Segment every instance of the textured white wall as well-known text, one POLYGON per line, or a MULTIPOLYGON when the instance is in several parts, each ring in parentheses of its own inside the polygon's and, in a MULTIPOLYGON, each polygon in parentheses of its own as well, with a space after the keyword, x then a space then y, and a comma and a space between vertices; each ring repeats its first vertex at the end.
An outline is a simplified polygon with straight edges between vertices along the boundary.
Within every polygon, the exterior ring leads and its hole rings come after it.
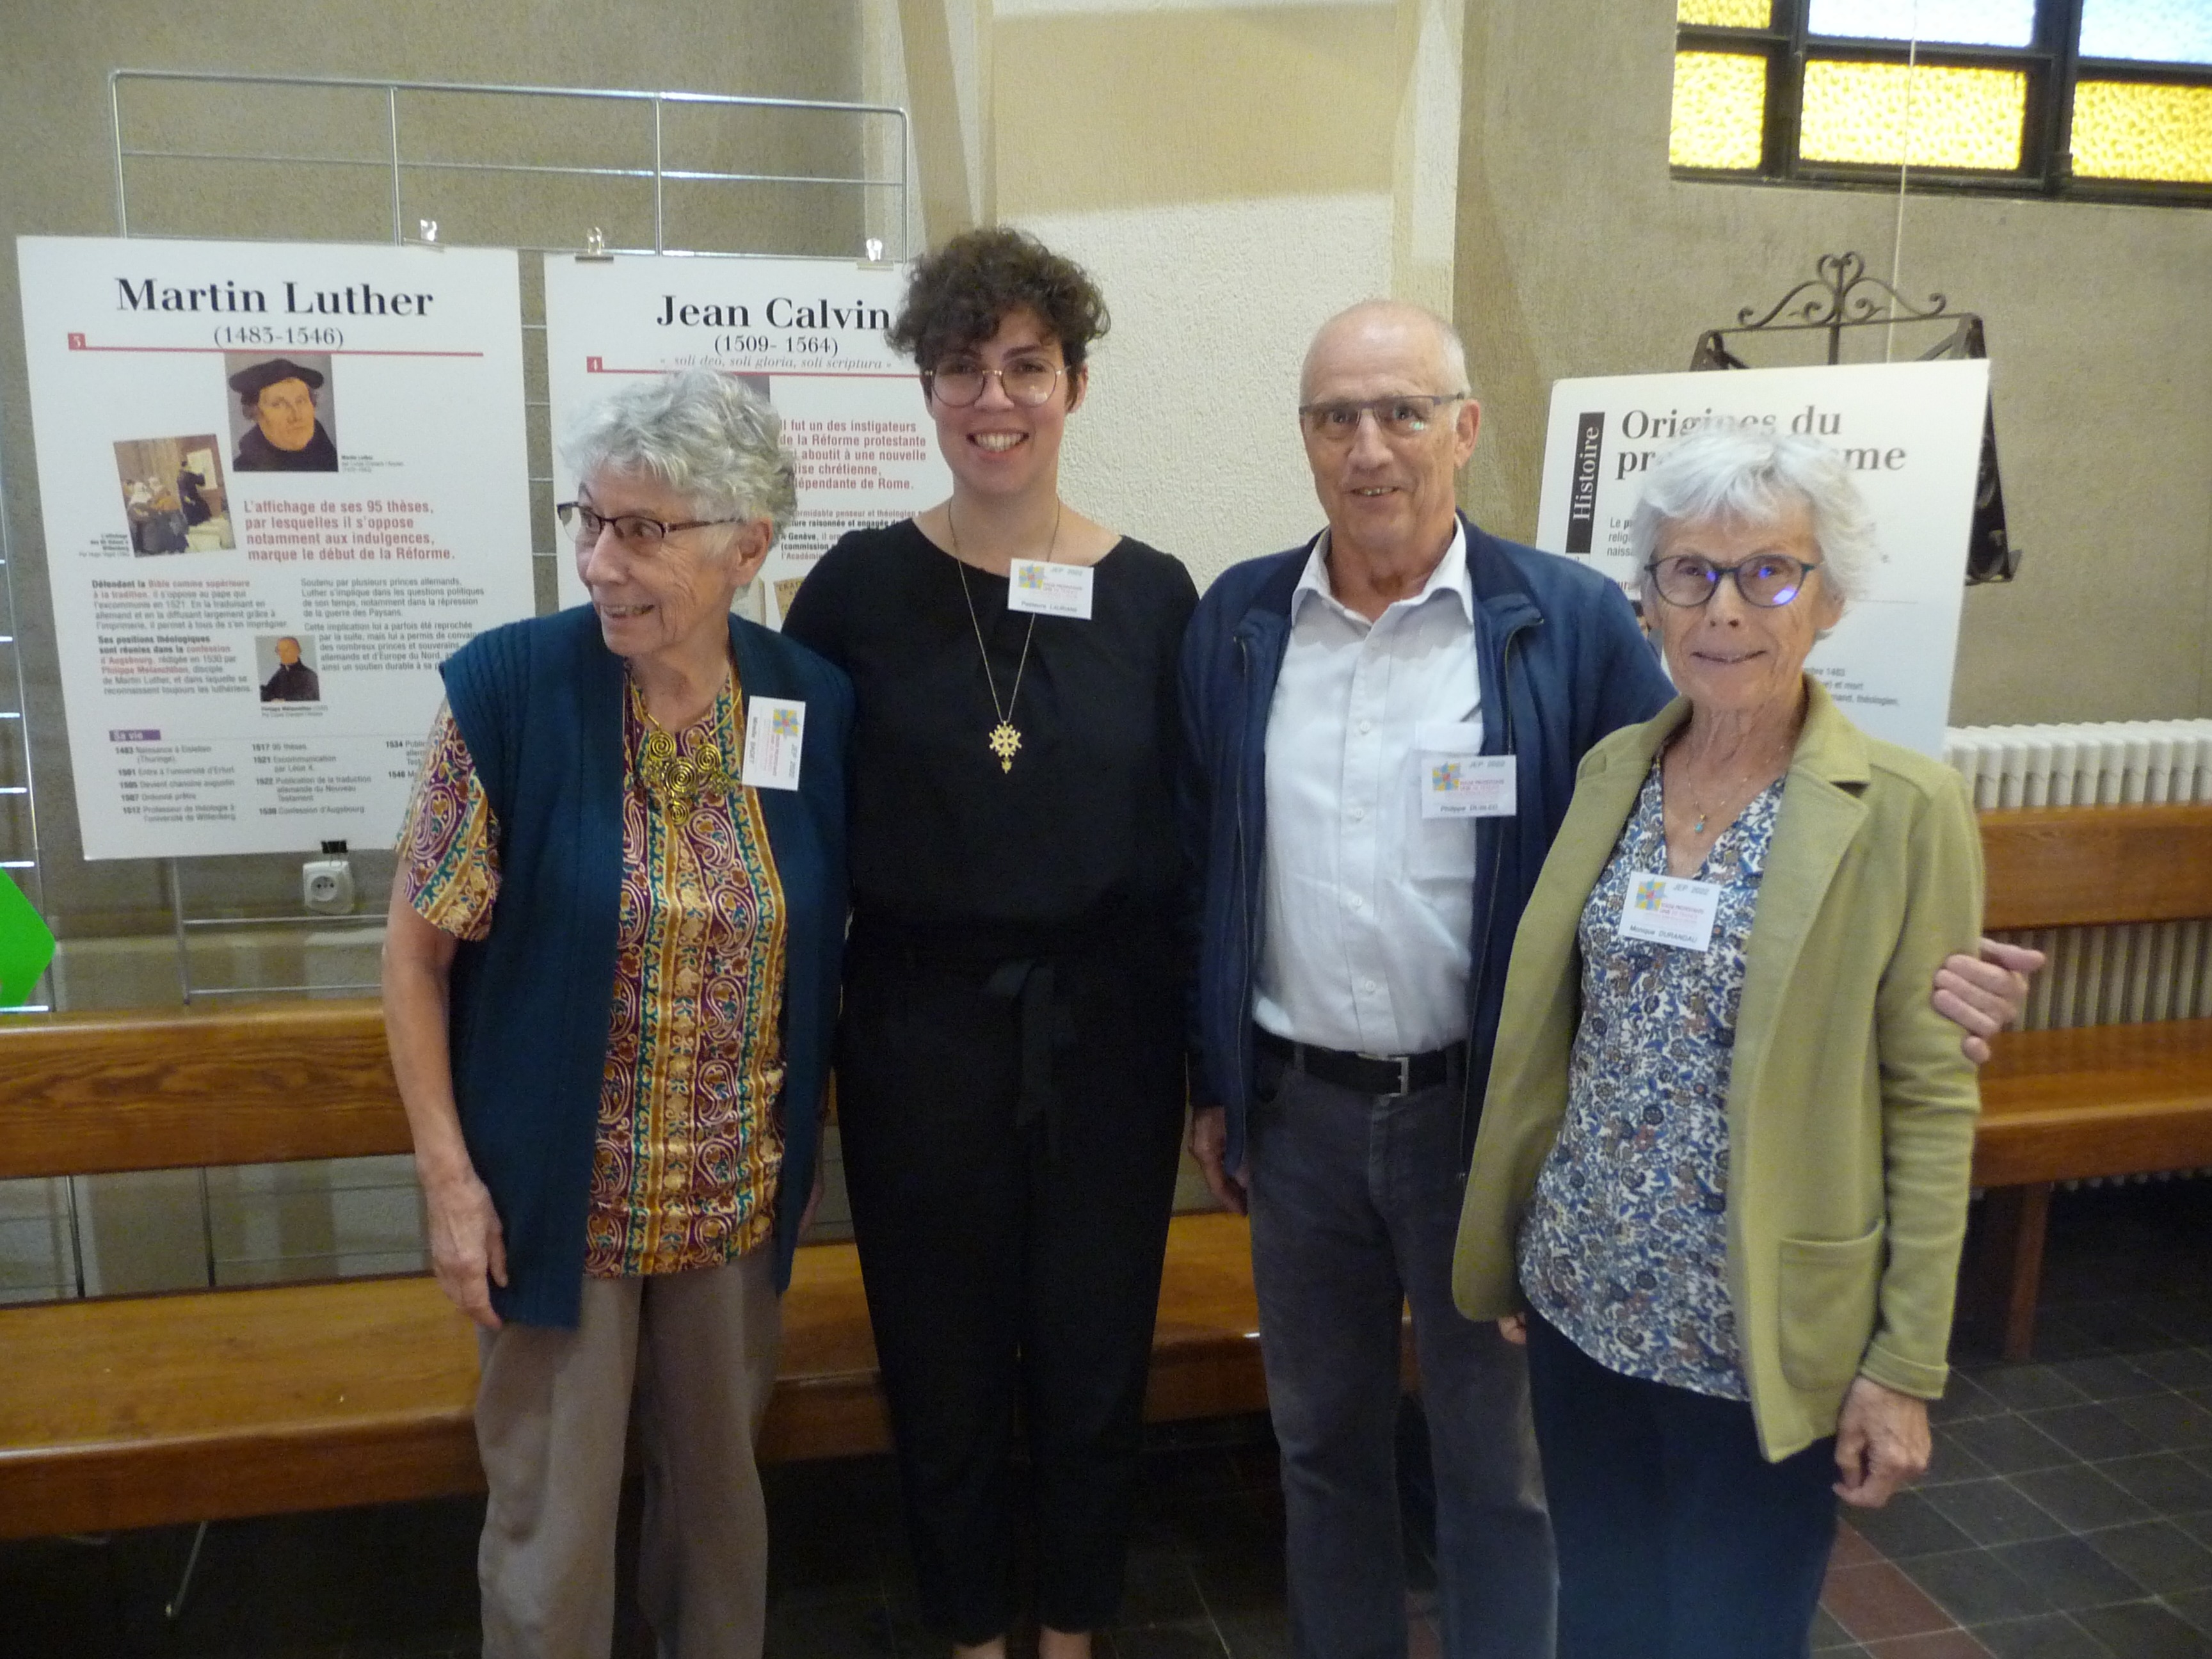
POLYGON ((1113 315, 1113 331, 1093 355, 1091 398, 1070 427, 1063 474, 1066 495, 1085 513, 1183 558, 1202 586, 1234 561, 1283 548, 1310 536, 1321 522, 1294 416, 1304 343, 1323 319, 1345 306, 1390 287, 1392 200, 1377 194, 1166 205, 1028 217, 1023 226, 1085 264, 1102 285, 1113 315))

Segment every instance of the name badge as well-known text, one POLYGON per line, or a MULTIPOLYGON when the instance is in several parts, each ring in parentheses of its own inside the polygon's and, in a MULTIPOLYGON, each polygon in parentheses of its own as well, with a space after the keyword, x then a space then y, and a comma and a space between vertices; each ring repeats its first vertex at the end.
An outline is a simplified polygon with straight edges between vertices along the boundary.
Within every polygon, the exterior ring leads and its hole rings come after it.
POLYGON ((1618 928, 1621 937, 1704 953, 1710 947, 1722 889, 1718 884, 1665 875, 1637 872, 1631 874, 1618 928))
POLYGON ((1012 611, 1086 620, 1092 617, 1093 567, 1018 559, 1011 564, 1008 608, 1012 611))
POLYGON ((1426 751, 1421 755, 1422 778, 1421 810, 1423 818, 1471 818, 1513 816, 1516 810, 1516 772, 1514 757, 1472 755, 1426 751))
POLYGON ((797 789, 799 784, 805 705, 801 702, 755 696, 749 699, 742 771, 743 784, 757 788, 797 789))

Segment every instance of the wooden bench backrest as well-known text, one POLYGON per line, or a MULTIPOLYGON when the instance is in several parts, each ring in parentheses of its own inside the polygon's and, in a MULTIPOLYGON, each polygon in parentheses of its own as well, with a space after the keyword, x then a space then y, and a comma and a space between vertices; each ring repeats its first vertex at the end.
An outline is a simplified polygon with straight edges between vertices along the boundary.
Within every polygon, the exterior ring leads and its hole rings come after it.
POLYGON ((380 1008, 372 999, 274 1003, 206 1012, 129 1013, 0 1021, 0 1178, 214 1166, 405 1152, 411 1144, 388 1060, 380 1008))
POLYGON ((2165 921, 2212 916, 2212 803, 1990 811, 1979 814, 1988 875, 1987 929, 2001 930, 2165 921))

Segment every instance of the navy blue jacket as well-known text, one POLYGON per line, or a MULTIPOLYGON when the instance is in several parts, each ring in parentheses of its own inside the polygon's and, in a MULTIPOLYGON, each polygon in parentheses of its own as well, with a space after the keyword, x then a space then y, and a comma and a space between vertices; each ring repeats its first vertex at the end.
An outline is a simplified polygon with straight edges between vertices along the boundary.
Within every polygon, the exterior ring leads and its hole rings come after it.
MULTIPOLYGON (((1566 810, 1582 755, 1612 730, 1649 718, 1671 698, 1672 690, 1620 589, 1586 565, 1493 538, 1464 519, 1474 614, 1484 753, 1516 756, 1516 817, 1477 819, 1477 866, 1468 988, 1470 1047, 1459 1158, 1466 1169, 1489 1066, 1514 933, 1566 810)), ((1198 1103, 1227 1107, 1227 1167, 1242 1169, 1254 1077, 1251 1017, 1263 921, 1264 735, 1289 633, 1291 599, 1312 550, 1311 544, 1232 566, 1204 594, 1184 641, 1181 675, 1186 750, 1180 803, 1187 856, 1201 879, 1196 1025, 1198 1103)))
MULTIPOLYGON (((451 1066, 466 1146, 501 1218, 510 1283, 491 1291, 501 1319, 573 1328, 579 1316, 589 1194, 616 964, 622 842, 624 664, 605 647, 595 612, 581 606, 481 634, 441 666, 450 706, 497 822, 502 884, 488 938, 459 946, 451 981, 451 1066)), ((780 1107, 784 1138, 776 1234, 778 1287, 787 1284, 798 1224, 811 1191, 838 996, 847 905, 845 759, 854 698, 846 675, 793 641, 732 617, 730 638, 743 691, 806 704, 799 789, 758 792, 786 909, 786 969, 781 1030, 785 1077, 780 1107)))

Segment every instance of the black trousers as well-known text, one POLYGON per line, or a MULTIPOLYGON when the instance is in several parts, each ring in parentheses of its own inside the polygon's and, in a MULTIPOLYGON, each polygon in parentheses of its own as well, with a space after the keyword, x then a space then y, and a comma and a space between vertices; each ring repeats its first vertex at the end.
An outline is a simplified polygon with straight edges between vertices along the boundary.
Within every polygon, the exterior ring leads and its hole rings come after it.
POLYGON ((1103 950, 1024 962, 962 962, 857 944, 848 972, 838 1058, 840 1121, 854 1222, 892 1425, 922 1608, 935 1630, 963 1644, 990 1640, 1012 1624, 1018 1534, 1024 1507, 1034 1506, 1036 1618, 1056 1630, 1086 1631, 1109 1623, 1118 1605, 1138 1474, 1142 1408, 1185 1103, 1181 985, 1171 953, 1103 950), (1028 1452, 1026 1492, 1018 1457, 1018 1423, 1028 1452))
POLYGON ((1537 1315, 1529 1316, 1528 1347, 1534 1418, 1559 1553, 1559 1659, 1803 1659, 1836 1528, 1834 1439, 1828 1437, 1776 1463, 1761 1455, 1749 1405, 1618 1374, 1592 1359, 1537 1315))

